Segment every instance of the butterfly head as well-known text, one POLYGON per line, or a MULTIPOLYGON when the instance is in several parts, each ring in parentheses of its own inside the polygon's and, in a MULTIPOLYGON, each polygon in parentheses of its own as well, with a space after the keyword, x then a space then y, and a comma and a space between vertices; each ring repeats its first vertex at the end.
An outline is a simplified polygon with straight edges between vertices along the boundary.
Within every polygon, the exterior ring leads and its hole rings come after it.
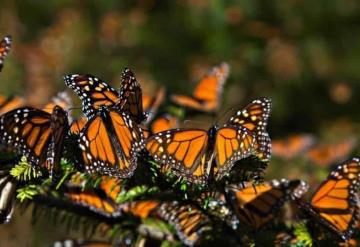
POLYGON ((51 117, 52 118, 53 122, 58 121, 61 119, 67 120, 67 114, 65 110, 61 107, 59 105, 55 105, 53 109, 53 111, 51 117))

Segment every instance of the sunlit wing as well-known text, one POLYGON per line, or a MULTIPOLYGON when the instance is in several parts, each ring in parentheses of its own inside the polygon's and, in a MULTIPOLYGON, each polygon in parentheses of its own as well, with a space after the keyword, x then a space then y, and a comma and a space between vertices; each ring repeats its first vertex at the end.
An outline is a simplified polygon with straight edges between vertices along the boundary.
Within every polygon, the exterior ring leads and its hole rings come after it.
POLYGON ((238 111, 235 116, 231 117, 226 125, 241 126, 246 128, 254 133, 257 141, 258 149, 257 156, 264 161, 269 161, 271 154, 271 141, 266 129, 271 109, 271 100, 266 98, 260 98, 255 100, 244 108, 238 111))
POLYGON ((171 130, 162 132, 152 135, 146 142, 146 149, 154 159, 156 161, 164 165, 170 165, 174 173, 193 183, 205 183, 207 179, 207 167, 206 152, 208 145, 208 135, 206 131, 198 129, 173 129, 171 130))
POLYGON ((357 193, 360 183, 360 158, 353 158, 338 166, 331 172, 329 176, 319 187, 311 199, 309 208, 305 207, 311 214, 323 224, 344 239, 348 239, 353 233, 359 214, 357 193))
POLYGON ((235 162, 242 159, 247 157, 255 153, 256 142, 255 137, 252 132, 247 129, 243 127, 237 127, 229 126, 218 129, 216 136, 215 149, 216 164, 217 166, 215 171, 217 178, 220 178, 230 171, 235 162))
POLYGON ((172 101, 178 105, 196 110, 208 112, 213 112, 218 110, 221 100, 221 96, 223 92, 223 87, 229 74, 229 64, 223 63, 218 66, 214 67, 198 84, 194 91, 193 96, 178 95, 174 95, 171 97, 172 101))
POLYGON ((4 60, 7 56, 11 47, 11 41, 12 41, 10 36, 5 36, 0 42, 0 71, 2 70, 3 66, 4 60))
POLYGON ((143 147, 143 135, 141 130, 126 114, 119 112, 115 109, 109 109, 104 107, 101 108, 96 116, 90 119, 80 133, 79 140, 79 146, 81 150, 82 164, 79 166, 83 166, 88 173, 98 173, 123 178, 131 176, 137 165, 137 154, 143 147))
POLYGON ((120 100, 118 92, 104 81, 92 75, 82 74, 73 74, 64 76, 64 80, 66 85, 74 91, 79 97, 82 102, 83 110, 84 114, 89 118, 95 115, 101 106, 112 106, 118 104, 120 100))
POLYGON ((76 119, 71 123, 70 128, 70 132, 73 134, 79 134, 80 132, 84 127, 87 121, 88 120, 84 117, 80 117, 82 118, 76 119))
POLYGON ((235 213, 239 219, 241 224, 245 224, 251 227, 255 230, 262 228, 267 223, 274 219, 277 214, 286 201, 297 198, 300 198, 307 190, 307 186, 304 181, 296 180, 291 181, 284 179, 280 180, 274 180, 270 182, 259 185, 251 185, 241 190, 230 188, 227 194, 228 200, 230 201, 235 213))
POLYGON ((151 216, 155 216, 159 206, 160 206, 160 202, 155 200, 139 200, 141 201, 136 201, 124 203, 119 206, 121 213, 145 219, 151 216))

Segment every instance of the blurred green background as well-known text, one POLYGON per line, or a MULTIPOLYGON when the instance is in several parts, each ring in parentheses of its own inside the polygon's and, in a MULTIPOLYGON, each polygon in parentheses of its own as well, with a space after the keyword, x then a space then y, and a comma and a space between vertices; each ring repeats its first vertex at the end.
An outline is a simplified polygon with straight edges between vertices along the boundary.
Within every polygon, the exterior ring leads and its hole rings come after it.
MULTIPOLYGON (((313 134, 319 139, 331 143, 349 138, 356 139, 359 134, 360 106, 360 2, 355 0, 226 0, 186 0, 164 1, 149 0, 119 1, 112 0, 102 1, 36 0, 1 0, 0 5, 0 35, 12 34, 13 48, 0 76, 0 94, 21 94, 32 104, 45 104, 56 92, 66 89, 61 76, 71 73, 91 73, 119 87, 120 73, 125 66, 132 68, 141 82, 145 93, 152 94, 161 85, 166 86, 168 93, 175 92, 191 93, 192 88, 210 67, 223 61, 229 62, 231 68, 230 77, 225 87, 220 115, 231 107, 238 109, 257 97, 266 96, 274 100, 269 127, 270 136, 275 139, 294 133, 305 132, 313 134)), ((1 239, 19 238, 17 226, 21 225, 22 242, 32 246, 48 245, 50 240, 66 236, 57 232, 57 227, 32 227, 20 216, 7 226, 0 226, 1 239), (14 229, 11 233, 5 229, 14 229)), ((284 161, 275 157, 269 167, 269 177, 296 176, 307 178, 305 171, 313 175, 313 168, 306 160, 284 161), (302 174, 297 171, 297 166, 305 168, 302 174), (286 167, 279 174, 278 167, 286 167)), ((360 149, 356 145, 348 153, 356 153, 360 149)), ((326 175, 329 169, 321 167, 319 172, 326 175)))

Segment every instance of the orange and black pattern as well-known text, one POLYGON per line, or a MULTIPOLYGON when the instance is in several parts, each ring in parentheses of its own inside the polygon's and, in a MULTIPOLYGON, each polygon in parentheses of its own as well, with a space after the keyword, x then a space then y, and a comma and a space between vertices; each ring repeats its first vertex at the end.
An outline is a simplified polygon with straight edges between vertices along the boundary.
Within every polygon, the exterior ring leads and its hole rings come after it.
POLYGON ((226 125, 235 126, 241 126, 246 128, 254 134, 256 139, 257 145, 257 155, 261 160, 266 162, 270 160, 271 156, 271 141, 266 129, 271 110, 271 100, 267 98, 263 97, 255 100, 244 108, 238 111, 235 116, 230 118, 226 125))
POLYGON ((357 157, 344 162, 336 167, 330 174, 326 180, 321 184, 312 197, 309 203, 305 205, 301 204, 303 209, 307 212, 319 222, 335 233, 344 240, 348 240, 353 233, 359 217, 359 212, 357 192, 360 185, 360 159, 357 157))
POLYGON ((7 56, 11 47, 11 41, 12 41, 10 36, 6 36, 1 40, 0 45, 0 71, 2 70, 3 66, 4 60, 7 56))
POLYGON ((164 102, 165 98, 165 90, 162 86, 162 88, 158 89, 155 95, 152 97, 143 94, 142 101, 143 105, 143 109, 145 113, 147 116, 146 122, 147 124, 151 122, 154 118, 156 115, 161 104, 164 102))
POLYGON ((143 148, 144 143, 142 131, 125 113, 119 112, 117 108, 113 108, 101 107, 97 112, 97 114, 88 121, 80 132, 78 141, 81 154, 82 161, 79 165, 83 167, 87 173, 98 173, 123 178, 130 177, 137 166, 137 155, 143 148))
POLYGON ((60 106, 55 106, 52 113, 50 114, 44 111, 28 107, 15 109, 1 116, 0 121, 0 138, 2 142, 18 150, 20 154, 27 157, 27 161, 33 165, 45 167, 49 170, 51 176, 53 171, 58 172, 60 168, 60 161, 63 148, 63 142, 68 130, 68 121, 66 112, 60 106))
POLYGON ((193 205, 189 204, 182 204, 176 201, 172 202, 166 202, 162 203, 158 211, 159 216, 173 225, 180 239, 184 244, 189 246, 193 246, 199 242, 203 238, 205 234, 210 233, 214 229, 208 216, 198 208, 193 205))
POLYGON ((0 115, 2 115, 7 112, 14 109, 24 106, 25 102, 25 101, 22 97, 16 96, 4 97, 6 96, 0 95, 0 115))
POLYGON ((277 157, 284 159, 289 160, 304 154, 306 152, 315 144, 315 139, 312 135, 306 134, 294 134, 282 139, 278 139, 272 140, 272 154, 277 157))
POLYGON ((64 76, 64 80, 66 85, 73 90, 78 95, 82 102, 83 110, 84 114, 89 118, 95 116, 97 111, 99 110, 101 106, 112 106, 118 104, 120 100, 118 92, 104 81, 92 75, 84 74, 83 75, 77 74, 73 74, 64 76))
POLYGON ((125 112, 135 123, 139 124, 147 118, 147 117, 143 110, 143 104, 142 100, 143 100, 141 85, 140 84, 135 77, 134 73, 128 68, 125 68, 122 74, 121 80, 120 93, 119 98, 120 96, 120 105, 121 111, 125 112))
POLYGON ((178 105, 188 108, 200 111, 209 112, 213 112, 217 111, 220 105, 221 101, 221 96, 223 92, 223 88, 229 74, 229 66, 227 63, 223 63, 218 66, 214 67, 199 83, 195 89, 192 96, 178 95, 172 95, 171 100, 178 105))
POLYGON ((251 185, 241 189, 228 188, 227 197, 236 215, 239 219, 240 225, 245 224, 255 230, 259 229, 275 218, 280 209, 284 204, 286 202, 293 199, 301 198, 308 188, 305 182, 298 180, 294 180, 290 181, 285 179, 280 180, 274 180, 270 182, 259 185, 251 185))

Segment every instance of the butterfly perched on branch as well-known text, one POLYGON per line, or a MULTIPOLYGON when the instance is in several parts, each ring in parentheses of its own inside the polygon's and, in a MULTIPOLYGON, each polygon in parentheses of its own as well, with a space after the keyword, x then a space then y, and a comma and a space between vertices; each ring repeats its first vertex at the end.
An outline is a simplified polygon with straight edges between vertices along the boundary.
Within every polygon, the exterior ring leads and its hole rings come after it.
POLYGON ((355 157, 344 162, 339 165, 331 172, 326 180, 319 186, 308 203, 298 202, 301 208, 307 216, 309 216, 312 222, 316 222, 330 230, 344 240, 349 239, 353 233, 358 220, 359 220, 359 201, 357 191, 360 185, 360 157, 355 157))
POLYGON ((271 146, 270 139, 266 131, 266 128, 271 108, 271 101, 266 98, 261 98, 254 101, 243 109, 238 111, 223 127, 214 126, 208 131, 200 129, 173 129, 157 133, 148 138, 146 142, 146 148, 155 161, 171 167, 172 171, 177 175, 182 177, 190 182, 203 184, 207 182, 210 176, 214 176, 219 179, 228 173, 236 161, 240 160, 254 154, 264 161, 268 161, 271 155, 271 146))
POLYGON ((60 171, 60 161, 63 149, 63 144, 69 128, 67 114, 61 107, 56 105, 51 114, 42 110, 30 107, 18 108, 6 113, 0 117, 0 138, 2 142, 10 147, 15 148, 19 154, 27 157, 27 161, 32 165, 46 168, 50 171, 50 176, 60 171))

